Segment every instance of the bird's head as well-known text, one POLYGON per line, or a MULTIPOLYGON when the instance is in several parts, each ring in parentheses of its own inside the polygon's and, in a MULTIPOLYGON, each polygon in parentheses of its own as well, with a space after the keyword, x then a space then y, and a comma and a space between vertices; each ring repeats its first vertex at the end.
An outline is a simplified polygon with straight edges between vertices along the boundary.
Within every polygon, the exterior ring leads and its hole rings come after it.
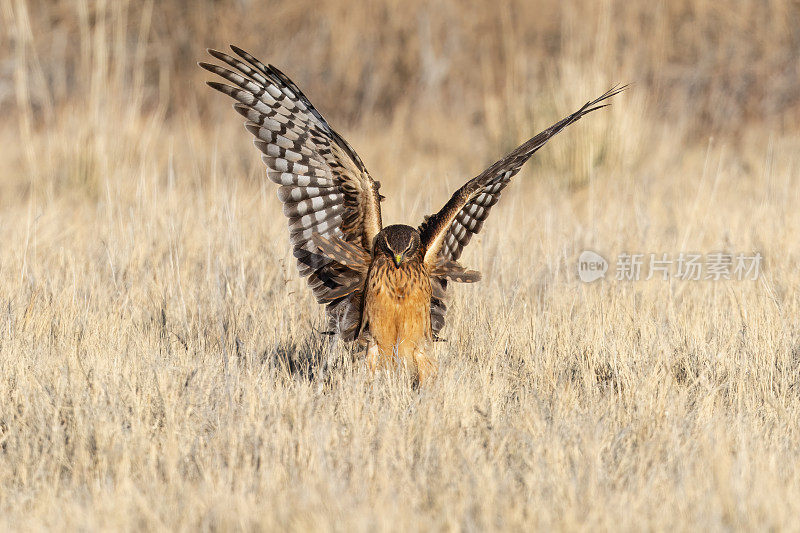
POLYGON ((392 225, 386 227, 376 236, 376 240, 374 248, 376 253, 380 253, 386 255, 392 262, 397 267, 409 260, 415 258, 419 252, 420 246, 420 235, 418 231, 410 226, 402 225, 392 225))

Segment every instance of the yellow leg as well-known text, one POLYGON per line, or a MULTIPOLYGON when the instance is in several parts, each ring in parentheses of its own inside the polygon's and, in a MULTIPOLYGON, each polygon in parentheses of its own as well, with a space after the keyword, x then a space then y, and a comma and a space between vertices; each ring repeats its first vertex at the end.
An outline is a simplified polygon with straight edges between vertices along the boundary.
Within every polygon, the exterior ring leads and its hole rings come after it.
POLYGON ((417 370, 418 380, 420 384, 424 383, 435 376, 437 372, 437 366, 434 360, 426 355, 422 348, 417 348, 414 352, 414 360, 417 370))
POLYGON ((368 344, 366 357, 368 365, 372 372, 385 368, 396 368, 398 364, 416 372, 420 384, 430 379, 437 373, 437 366, 434 360, 425 354, 426 343, 420 345, 406 341, 401 341, 391 347, 391 351, 387 354, 383 353, 378 344, 371 340, 368 344))
POLYGON ((401 361, 410 369, 415 372, 420 383, 430 379, 436 372, 436 364, 434 360, 426 355, 426 348, 430 347, 424 341, 417 343, 406 340, 397 344, 398 359, 401 361))
POLYGON ((368 342, 367 355, 367 359, 368 365, 370 369, 373 373, 378 370, 381 366, 382 358, 380 350, 377 343, 371 340, 368 342))

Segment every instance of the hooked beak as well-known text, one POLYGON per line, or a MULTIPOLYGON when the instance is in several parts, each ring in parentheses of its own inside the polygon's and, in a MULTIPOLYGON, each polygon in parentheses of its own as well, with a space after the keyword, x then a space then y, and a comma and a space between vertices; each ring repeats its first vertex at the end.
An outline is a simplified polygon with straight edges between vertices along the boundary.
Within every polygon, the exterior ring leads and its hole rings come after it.
POLYGON ((403 259, 404 255, 405 254, 395 254, 393 257, 396 267, 399 267, 403 259))

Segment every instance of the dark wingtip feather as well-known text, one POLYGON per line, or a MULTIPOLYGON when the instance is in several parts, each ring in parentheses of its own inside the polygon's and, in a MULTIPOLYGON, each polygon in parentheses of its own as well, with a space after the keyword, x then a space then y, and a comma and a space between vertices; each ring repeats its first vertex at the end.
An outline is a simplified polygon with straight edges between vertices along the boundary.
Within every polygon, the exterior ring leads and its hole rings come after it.
POLYGON ((240 57, 251 63, 251 65, 254 60, 256 63, 260 63, 256 58, 249 53, 236 45, 230 44, 231 50, 240 57))
POLYGON ((254 123, 250 122, 246 122, 245 125, 246 130, 256 137, 259 137, 259 135, 261 127, 258 125, 254 123))
POLYGON ((211 48, 207 48, 206 50, 209 55, 218 59, 225 60, 222 58, 229 57, 228 55, 223 52, 211 48))
POLYGON ((587 114, 593 111, 603 108, 611 106, 611 102, 606 104, 598 105, 599 106, 592 107, 584 111, 583 110, 583 114, 587 114))
POLYGON ((597 105, 628 89, 630 84, 621 85, 615 84, 612 88, 608 90, 599 97, 593 100, 586 102, 579 110, 568 117, 562 127, 564 127, 575 122, 587 114, 602 108, 610 106, 612 102, 597 105))
POLYGON ((252 120, 250 113, 258 113, 249 106, 240 103, 236 103, 233 107, 234 107, 235 111, 241 115, 249 120, 252 120))
POLYGON ((226 84, 215 81, 206 81, 207 85, 216 90, 226 94, 230 94, 230 90, 236 89, 226 84))
POLYGON ((621 84, 615 84, 612 88, 595 100, 591 103, 597 103, 608 99, 629 89, 631 85, 629 84, 619 85, 621 84))

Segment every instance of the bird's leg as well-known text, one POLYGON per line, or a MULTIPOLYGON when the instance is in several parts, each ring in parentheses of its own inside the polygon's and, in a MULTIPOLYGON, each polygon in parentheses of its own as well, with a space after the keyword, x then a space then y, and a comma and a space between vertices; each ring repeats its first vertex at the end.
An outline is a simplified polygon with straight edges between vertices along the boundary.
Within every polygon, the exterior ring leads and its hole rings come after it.
POLYGON ((435 361, 426 355, 425 350, 425 345, 415 346, 413 354, 414 361, 417 369, 418 381, 421 384, 435 376, 437 372, 437 366, 435 361))
POLYGON ((426 348, 429 348, 429 343, 416 343, 406 340, 399 341, 391 347, 391 351, 388 357, 381 349, 379 344, 371 339, 368 343, 366 358, 370 370, 374 372, 389 366, 400 365, 416 372, 419 383, 430 379, 437 373, 437 366, 434 360, 426 354, 426 348))
POLYGON ((374 340, 370 339, 368 343, 367 352, 367 361, 370 369, 373 373, 381 367, 381 353, 378 344, 374 340))
POLYGON ((429 347, 429 343, 425 341, 413 342, 407 339, 398 343, 397 347, 398 351, 398 359, 413 371, 415 370, 420 384, 429 379, 436 373, 437 367, 435 361, 425 353, 429 347))

